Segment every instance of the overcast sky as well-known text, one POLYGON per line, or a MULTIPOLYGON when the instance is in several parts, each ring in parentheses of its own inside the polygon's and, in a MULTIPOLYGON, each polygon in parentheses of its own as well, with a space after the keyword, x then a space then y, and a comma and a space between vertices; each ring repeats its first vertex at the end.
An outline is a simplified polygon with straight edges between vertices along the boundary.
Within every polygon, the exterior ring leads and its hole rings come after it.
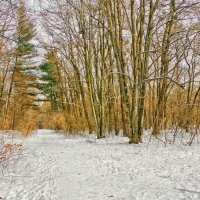
POLYGON ((27 5, 31 7, 32 8, 37 8, 38 6, 38 1, 36 0, 26 0, 27 5))

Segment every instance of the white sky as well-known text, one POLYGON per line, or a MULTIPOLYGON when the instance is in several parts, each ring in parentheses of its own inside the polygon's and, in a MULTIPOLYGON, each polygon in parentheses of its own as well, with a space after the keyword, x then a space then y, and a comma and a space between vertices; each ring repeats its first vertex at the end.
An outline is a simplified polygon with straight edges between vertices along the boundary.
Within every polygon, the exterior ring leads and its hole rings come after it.
POLYGON ((37 11, 37 9, 39 6, 38 7, 39 3, 37 0, 26 0, 27 5, 31 7, 30 8, 36 9, 37 11))

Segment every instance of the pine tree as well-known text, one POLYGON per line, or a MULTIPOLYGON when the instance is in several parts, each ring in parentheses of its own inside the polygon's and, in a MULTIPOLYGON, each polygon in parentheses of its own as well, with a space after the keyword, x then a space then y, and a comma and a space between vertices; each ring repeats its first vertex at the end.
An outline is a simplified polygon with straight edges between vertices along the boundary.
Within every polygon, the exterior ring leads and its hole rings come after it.
POLYGON ((34 63, 34 59, 37 55, 36 50, 32 42, 36 33, 34 25, 28 15, 26 10, 25 1, 21 0, 19 6, 17 10, 18 21, 16 34, 17 42, 15 53, 15 63, 13 71, 12 79, 12 83, 10 89, 10 100, 12 96, 12 102, 9 100, 8 104, 13 110, 13 114, 12 127, 14 130, 17 126, 19 119, 22 119, 30 109, 35 109, 39 107, 35 103, 37 96, 36 84, 37 78, 34 63), (12 108, 13 104, 15 106, 12 108))
POLYGON ((50 102, 52 111, 58 111, 61 106, 61 98, 59 86, 60 85, 59 81, 59 77, 57 67, 58 63, 56 52, 51 51, 53 52, 48 52, 46 55, 46 61, 42 64, 39 67, 42 73, 41 78, 40 77, 41 82, 39 86, 39 88, 43 95, 46 97, 45 100, 46 101, 50 102))

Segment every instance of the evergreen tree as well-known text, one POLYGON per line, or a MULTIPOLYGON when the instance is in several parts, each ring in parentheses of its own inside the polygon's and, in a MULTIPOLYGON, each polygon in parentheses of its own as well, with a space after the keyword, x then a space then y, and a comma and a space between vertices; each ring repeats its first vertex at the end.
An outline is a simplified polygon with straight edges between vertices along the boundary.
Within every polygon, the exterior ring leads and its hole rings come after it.
POLYGON ((39 86, 40 91, 42 91, 42 94, 47 98, 43 101, 47 101, 50 102, 52 111, 58 111, 61 106, 61 99, 59 87, 60 83, 59 84, 58 69, 58 58, 56 52, 52 51, 46 54, 46 61, 42 64, 39 67, 42 73, 41 78, 40 77, 41 82, 39 86))
POLYGON ((19 6, 17 10, 18 22, 16 34, 17 42, 15 53, 16 54, 15 61, 15 66, 13 72, 13 82, 10 92, 13 97, 13 101, 15 106, 14 108, 13 127, 14 129, 17 125, 18 118, 23 118, 28 110, 38 108, 36 103, 37 93, 36 87, 37 83, 37 77, 34 64, 34 58, 37 56, 35 46, 31 43, 36 33, 34 25, 28 15, 26 10, 25 1, 21 0, 19 6))

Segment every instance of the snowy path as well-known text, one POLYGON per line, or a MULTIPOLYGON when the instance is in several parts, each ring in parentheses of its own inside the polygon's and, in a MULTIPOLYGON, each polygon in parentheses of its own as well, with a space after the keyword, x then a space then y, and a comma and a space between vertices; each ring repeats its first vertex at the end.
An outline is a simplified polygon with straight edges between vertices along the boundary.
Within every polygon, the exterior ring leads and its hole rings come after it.
POLYGON ((17 142, 22 142, 25 149, 23 152, 23 158, 19 159, 14 166, 7 169, 3 179, 0 179, 0 197, 6 200, 190 200, 200 200, 200 145, 197 144, 191 147, 177 145, 164 148, 160 145, 150 145, 148 149, 146 143, 138 146, 127 144, 127 139, 118 137, 110 137, 97 142, 93 136, 82 138, 65 138, 61 135, 55 134, 49 131, 40 131, 32 137, 24 139, 17 139, 17 142))

